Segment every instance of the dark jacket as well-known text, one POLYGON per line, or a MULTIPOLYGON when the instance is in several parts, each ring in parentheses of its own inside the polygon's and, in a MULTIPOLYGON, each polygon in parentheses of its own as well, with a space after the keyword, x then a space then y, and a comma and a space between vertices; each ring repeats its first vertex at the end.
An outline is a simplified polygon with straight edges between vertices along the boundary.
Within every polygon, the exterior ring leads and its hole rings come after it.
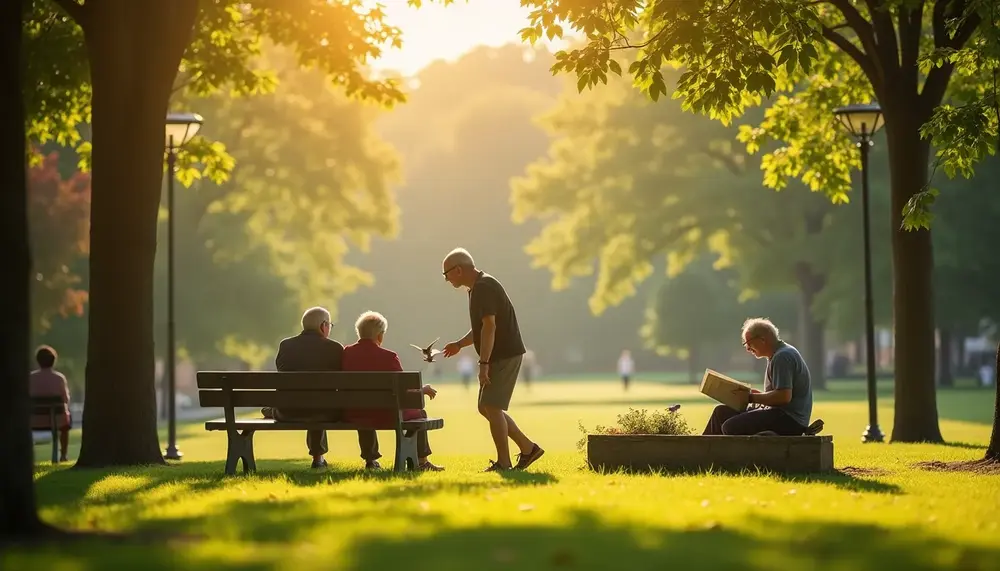
POLYGON ((278 371, 341 371, 344 348, 342 344, 336 341, 322 336, 319 332, 311 331, 303 331, 299 335, 281 340, 275 360, 275 365, 278 371))
MULTIPOLYGON (((323 336, 318 332, 314 331, 302 331, 299 335, 281 340, 275 360, 275 364, 278 371, 341 371, 344 347, 341 343, 323 336)), ((311 418, 317 415, 317 410, 302 410, 282 408, 279 415, 285 419, 298 418, 311 418)))

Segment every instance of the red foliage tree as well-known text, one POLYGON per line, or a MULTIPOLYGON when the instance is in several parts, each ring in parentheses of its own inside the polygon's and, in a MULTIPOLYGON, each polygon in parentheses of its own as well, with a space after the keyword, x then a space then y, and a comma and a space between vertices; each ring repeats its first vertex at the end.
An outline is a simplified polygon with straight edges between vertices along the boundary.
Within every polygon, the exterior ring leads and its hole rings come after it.
POLYGON ((47 331, 54 316, 82 315, 88 296, 82 277, 73 269, 89 255, 90 193, 90 175, 79 172, 64 180, 58 168, 58 154, 54 152, 47 155, 41 164, 30 169, 28 175, 28 208, 33 260, 34 283, 32 299, 32 323, 35 333, 47 331))

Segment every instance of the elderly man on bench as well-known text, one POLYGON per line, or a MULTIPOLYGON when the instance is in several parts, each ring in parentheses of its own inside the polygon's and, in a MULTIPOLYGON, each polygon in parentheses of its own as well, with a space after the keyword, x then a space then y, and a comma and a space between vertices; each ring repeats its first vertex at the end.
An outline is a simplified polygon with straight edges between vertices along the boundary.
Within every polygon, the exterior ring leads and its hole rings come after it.
POLYGON ((719 405, 713 412, 703 433, 707 435, 749 435, 794 436, 817 434, 822 428, 822 421, 809 425, 813 402, 809 368, 796 348, 780 338, 778 328, 769 320, 762 317, 745 320, 742 330, 743 347, 755 357, 767 359, 764 392, 754 390, 749 396, 748 410, 738 412, 725 405, 719 405))

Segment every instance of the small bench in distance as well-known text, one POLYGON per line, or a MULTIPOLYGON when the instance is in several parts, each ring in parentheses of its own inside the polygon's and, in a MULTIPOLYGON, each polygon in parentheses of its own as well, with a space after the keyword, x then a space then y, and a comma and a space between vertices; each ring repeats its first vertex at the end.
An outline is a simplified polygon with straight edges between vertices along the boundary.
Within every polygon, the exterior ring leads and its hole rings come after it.
POLYGON ((244 474, 256 470, 253 442, 253 435, 258 431, 309 430, 355 431, 369 429, 395 431, 396 445, 393 470, 398 472, 415 469, 418 464, 416 438, 419 431, 441 429, 445 425, 443 419, 433 418, 408 421, 402 420, 402 409, 424 409, 425 405, 420 372, 360 372, 198 371, 197 376, 200 407, 223 407, 224 419, 205 422, 207 431, 225 431, 227 435, 227 455, 225 474, 235 474, 237 463, 242 460, 244 474), (335 409, 364 409, 393 411, 395 420, 389 425, 381 426, 359 425, 346 422, 291 422, 268 419, 236 419, 235 409, 241 407, 274 407, 280 409, 311 409, 319 411, 335 409))

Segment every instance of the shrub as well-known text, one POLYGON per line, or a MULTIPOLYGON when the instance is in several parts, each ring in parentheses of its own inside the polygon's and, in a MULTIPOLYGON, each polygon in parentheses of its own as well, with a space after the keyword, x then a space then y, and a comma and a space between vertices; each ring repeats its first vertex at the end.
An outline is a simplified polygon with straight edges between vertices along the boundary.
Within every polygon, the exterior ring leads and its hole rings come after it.
POLYGON ((583 450, 586 445, 586 434, 591 433, 601 434, 646 435, 651 434, 674 435, 688 435, 694 432, 682 415, 674 410, 655 411, 649 412, 645 409, 636 410, 630 407, 627 413, 618 415, 616 425, 612 426, 596 426, 591 432, 581 423, 577 426, 585 434, 577 443, 578 449, 583 450))

